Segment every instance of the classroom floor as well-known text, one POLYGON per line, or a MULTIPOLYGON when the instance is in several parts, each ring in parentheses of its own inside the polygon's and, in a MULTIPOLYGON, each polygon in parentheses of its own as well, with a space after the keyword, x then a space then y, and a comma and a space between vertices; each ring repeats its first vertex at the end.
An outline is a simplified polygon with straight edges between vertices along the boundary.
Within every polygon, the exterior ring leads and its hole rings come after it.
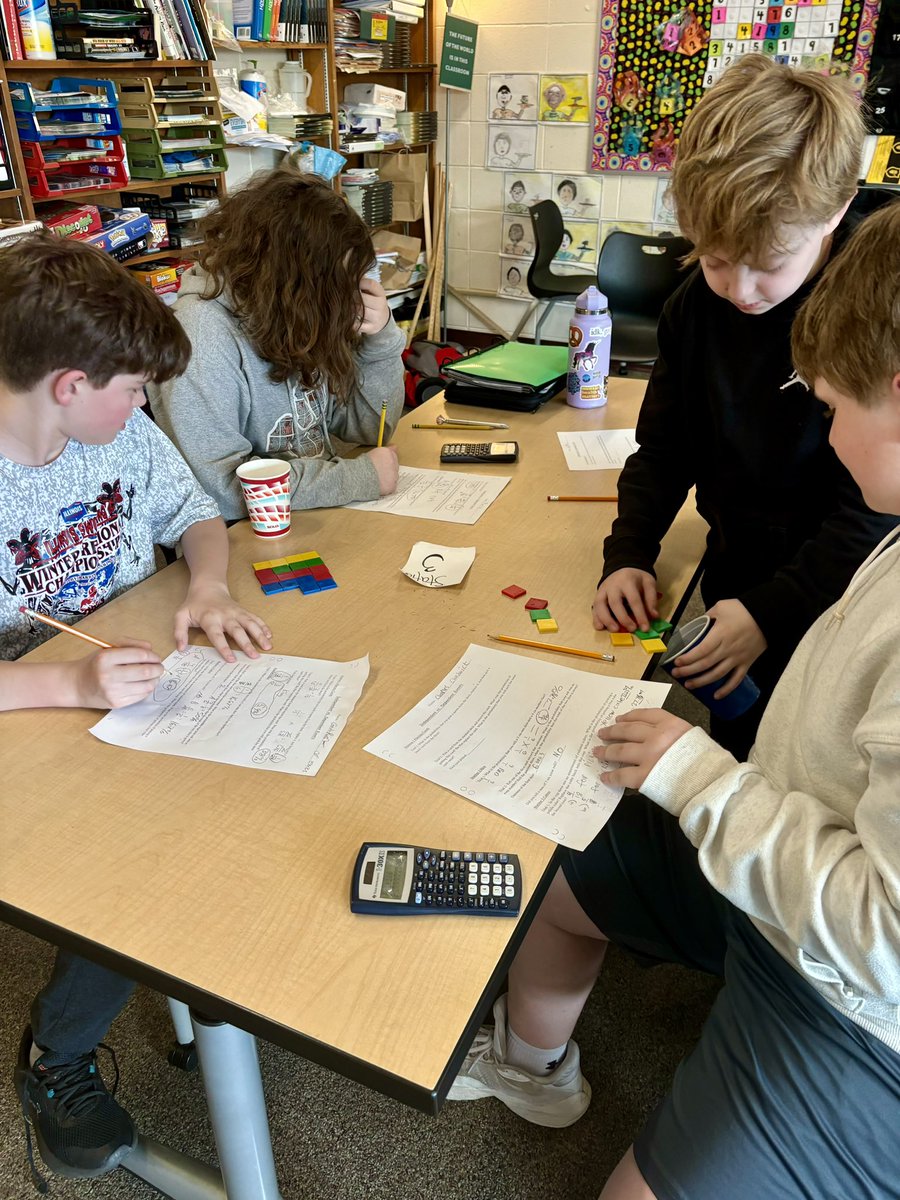
MULTIPOLYGON (((644 971, 614 949, 576 1029, 585 1073, 595 1093, 589 1112, 570 1129, 549 1130, 524 1122, 495 1100, 447 1105, 435 1120, 273 1046, 260 1042, 259 1050, 281 1190, 285 1200, 593 1200, 650 1109, 665 1090, 679 1060, 696 1039, 719 982, 675 966, 644 971)), ((211 1162, 215 1158, 200 1078, 169 1068, 165 1056, 172 1037, 166 1004, 160 996, 142 987, 109 1033, 121 1070, 120 1098, 147 1135, 211 1162)), ((12 1069, 28 1005, 50 970, 52 948, 0 923, 0 1199, 31 1200, 36 1195, 27 1168, 21 1115, 12 1087, 12 1069)), ((99 1181, 69 1181, 51 1175, 51 1200, 156 1200, 158 1192, 122 1170, 99 1181)), ((700 724, 705 710, 676 686, 667 707, 700 724)), ((694 601, 686 616, 702 611, 694 601)))

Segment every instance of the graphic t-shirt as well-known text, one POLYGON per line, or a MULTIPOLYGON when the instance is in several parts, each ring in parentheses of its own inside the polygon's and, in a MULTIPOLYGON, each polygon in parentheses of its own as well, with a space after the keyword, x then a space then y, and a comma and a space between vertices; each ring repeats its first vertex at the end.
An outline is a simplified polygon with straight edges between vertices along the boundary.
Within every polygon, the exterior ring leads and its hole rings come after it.
POLYGON ((139 410, 111 445, 85 445, 71 440, 56 461, 41 467, 24 466, 0 456, 0 659, 14 659, 54 634, 52 630, 19 612, 20 605, 70 624, 155 572, 154 545, 174 546, 189 525, 220 515, 215 505, 202 490, 182 458, 158 428, 139 410))
POLYGON ((280 415, 268 432, 265 449, 267 455, 283 457, 318 458, 323 456, 326 450, 326 426, 327 394, 323 383, 312 389, 305 389, 294 383, 290 389, 291 410, 280 415))

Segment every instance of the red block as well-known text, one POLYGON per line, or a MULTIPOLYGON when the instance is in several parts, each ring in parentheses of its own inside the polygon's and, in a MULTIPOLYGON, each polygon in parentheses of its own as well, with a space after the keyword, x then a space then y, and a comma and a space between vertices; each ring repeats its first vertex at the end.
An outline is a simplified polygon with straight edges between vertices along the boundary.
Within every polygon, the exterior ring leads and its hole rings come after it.
POLYGON ((313 565, 309 570, 309 572, 315 580, 319 581, 332 578, 330 571, 324 564, 319 565, 313 565))
POLYGON ((526 610, 544 609, 549 607, 549 602, 545 599, 533 597, 526 602, 525 606, 526 610))
POLYGON ((254 572, 260 584, 271 584, 279 581, 279 576, 270 568, 260 568, 254 572))
POLYGON ((526 590, 516 585, 511 585, 501 590, 503 594, 513 599, 517 599, 526 593, 526 590))

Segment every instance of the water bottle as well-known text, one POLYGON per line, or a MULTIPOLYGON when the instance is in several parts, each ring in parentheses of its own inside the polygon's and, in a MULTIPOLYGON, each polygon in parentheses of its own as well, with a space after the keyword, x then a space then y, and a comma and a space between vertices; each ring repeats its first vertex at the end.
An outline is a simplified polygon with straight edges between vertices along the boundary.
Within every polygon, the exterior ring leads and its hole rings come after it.
POLYGON ((584 409, 598 407, 607 404, 607 387, 609 371, 612 324, 607 298, 596 286, 590 286, 577 298, 573 317, 569 327, 569 357, 566 398, 569 405, 584 409))

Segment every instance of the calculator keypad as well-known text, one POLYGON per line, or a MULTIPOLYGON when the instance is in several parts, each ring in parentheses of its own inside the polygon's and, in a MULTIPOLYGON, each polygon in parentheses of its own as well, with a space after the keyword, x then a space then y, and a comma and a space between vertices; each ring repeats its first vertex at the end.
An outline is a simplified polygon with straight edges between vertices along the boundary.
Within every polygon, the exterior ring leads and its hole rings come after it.
POLYGON ((517 856, 499 853, 435 850, 417 847, 415 856, 416 864, 410 900, 415 906, 434 907, 452 910, 490 910, 507 915, 517 915, 522 897, 517 856))

